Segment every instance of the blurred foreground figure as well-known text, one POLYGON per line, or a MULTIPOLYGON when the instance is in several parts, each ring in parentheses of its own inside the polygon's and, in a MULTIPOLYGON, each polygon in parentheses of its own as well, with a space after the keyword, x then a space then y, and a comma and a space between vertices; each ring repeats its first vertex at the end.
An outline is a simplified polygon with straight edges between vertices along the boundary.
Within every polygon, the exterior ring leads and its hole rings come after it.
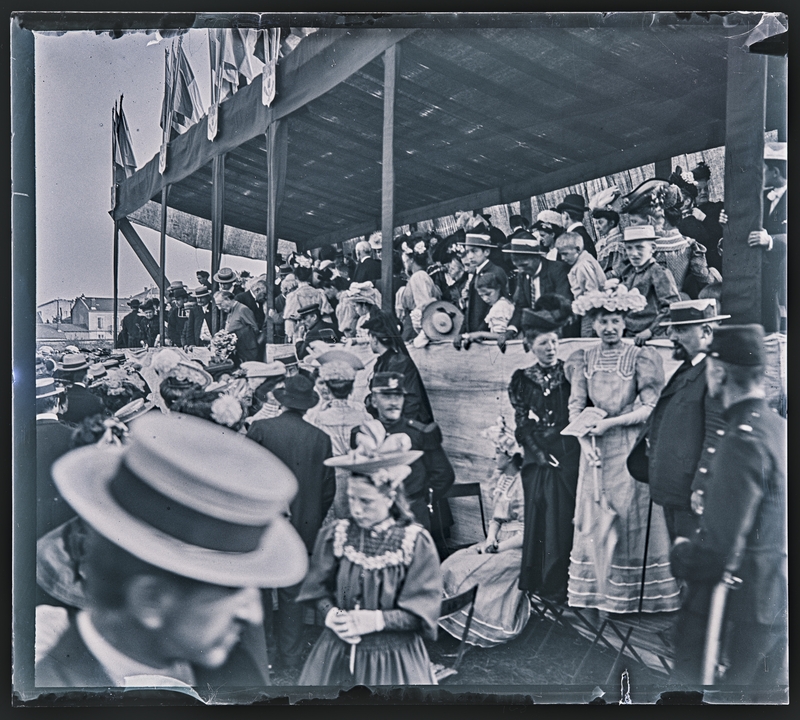
POLYGON ((245 438, 206 421, 187 416, 148 415, 139 420, 126 447, 90 446, 77 449, 60 458, 52 468, 56 487, 82 520, 82 542, 72 558, 85 601, 57 642, 35 666, 37 687, 258 686, 269 684, 264 657, 257 658, 238 642, 245 632, 263 621, 259 588, 292 585, 304 578, 308 560, 302 541, 284 516, 298 486, 290 471, 275 456, 245 438), (268 467, 270 483, 252 481, 268 467))

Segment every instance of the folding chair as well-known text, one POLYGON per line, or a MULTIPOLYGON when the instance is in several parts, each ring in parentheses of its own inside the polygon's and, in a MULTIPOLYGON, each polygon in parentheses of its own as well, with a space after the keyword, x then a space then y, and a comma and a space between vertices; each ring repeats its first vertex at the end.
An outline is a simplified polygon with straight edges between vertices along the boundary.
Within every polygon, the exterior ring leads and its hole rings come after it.
MULTIPOLYGON (((442 498, 447 498, 470 497, 474 496, 478 498, 479 507, 484 538, 487 532, 481 487, 480 483, 476 482, 468 483, 454 483, 445 494, 442 498)), ((452 547, 448 547, 448 555, 458 550, 469 546, 469 543, 452 547)), ((442 526, 441 510, 438 501, 435 506, 440 529, 442 526)), ((443 547, 448 545, 443 537, 443 547)))
POLYGON ((466 640, 468 636, 473 616, 477 591, 479 586, 475 585, 470 589, 451 598, 444 599, 441 604, 440 619, 450 615, 464 608, 469 604, 470 607, 454 665, 450 668, 437 664, 433 665, 437 683, 457 673, 464 654, 466 650, 466 640))

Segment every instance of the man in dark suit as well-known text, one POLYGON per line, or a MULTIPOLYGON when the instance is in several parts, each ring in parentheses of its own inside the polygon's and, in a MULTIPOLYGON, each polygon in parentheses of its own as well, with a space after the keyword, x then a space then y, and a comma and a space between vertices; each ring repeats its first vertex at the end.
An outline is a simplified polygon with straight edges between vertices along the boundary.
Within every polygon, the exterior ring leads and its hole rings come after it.
POLYGON ((597 258, 597 253, 594 242, 583 223, 585 213, 589 210, 583 197, 577 194, 568 194, 562 202, 556 206, 556 211, 563 213, 565 232, 576 232, 581 235, 584 241, 584 249, 593 257, 597 258))
POLYGON ((81 519, 81 551, 74 559, 85 601, 55 645, 35 665, 35 684, 43 688, 189 686, 214 694, 227 687, 262 687, 269 684, 268 662, 262 633, 260 646, 245 647, 245 638, 261 628, 263 618, 259 589, 299 583, 309 567, 304 544, 282 514, 297 490, 290 471, 270 452, 213 423, 185 415, 180 423, 156 412, 137 418, 126 445, 117 453, 101 453, 83 447, 60 458, 52 469, 57 489, 81 519), (257 486, 230 468, 260 468, 269 479, 269 487, 257 486))
POLYGON ((225 331, 236 335, 237 339, 236 348, 237 363, 258 360, 259 351, 258 338, 258 328, 252 311, 244 305, 236 301, 233 295, 228 291, 218 291, 214 296, 216 305, 226 316, 225 331))
POLYGON ((263 306, 263 302, 266 296, 266 283, 262 280, 256 280, 250 288, 234 296, 236 300, 247 307, 252 311, 260 331, 263 327, 265 316, 263 306))
POLYGON ((357 243, 355 249, 357 264, 354 272, 351 281, 355 283, 360 283, 370 281, 374 284, 380 281, 382 276, 381 262, 372 257, 372 250, 369 242, 361 240, 357 243))
POLYGON ((51 468, 54 461, 69 451, 73 429, 61 421, 59 415, 66 403, 64 399, 64 389, 56 384, 52 377, 45 377, 36 379, 36 443, 37 497, 36 524, 38 538, 71 518, 75 513, 64 501, 52 481, 51 468))
POLYGON ((545 256, 545 250, 541 243, 529 233, 519 233, 503 251, 510 254, 515 266, 519 269, 516 288, 513 299, 515 310, 510 322, 504 339, 498 340, 498 345, 503 349, 507 340, 516 337, 521 327, 522 309, 533 309, 535 302, 543 295, 559 294, 571 303, 573 299, 568 277, 570 266, 559 260, 548 260, 545 256))
POLYGON ((85 356, 81 353, 72 353, 64 356, 58 372, 67 387, 67 407, 62 417, 66 423, 77 424, 86 418, 98 414, 108 414, 101 399, 87 389, 86 378, 89 365, 85 356))
POLYGON ((140 318, 140 327, 142 340, 147 347, 154 347, 159 334, 159 321, 155 304, 153 299, 148 299, 141 307, 142 316, 140 318))
POLYGON ((705 486, 705 473, 698 473, 701 451, 714 439, 716 430, 722 426, 720 401, 708 394, 705 375, 707 351, 720 321, 731 316, 718 314, 715 299, 677 301, 670 305, 670 320, 666 323, 673 345, 673 358, 682 362, 664 388, 646 426, 640 436, 647 446, 647 475, 652 501, 663 507, 668 531, 672 542, 679 536, 692 537, 698 525, 699 517, 692 511, 691 498, 693 491, 701 493, 705 486))
MULTIPOLYGON (((273 453, 294 473, 300 489, 290 507, 291 522, 301 536, 310 557, 320 527, 333 502, 336 490, 334 469, 323 464, 332 454, 332 444, 329 435, 302 419, 305 412, 319 402, 319 396, 313 389, 313 382, 301 374, 285 378, 284 386, 274 390, 273 395, 284 408, 282 414, 276 417, 252 422, 247 436, 273 453)), ((278 590, 279 607, 275 634, 278 647, 278 660, 290 667, 296 667, 300 664, 302 648, 303 608, 295 602, 300 589, 300 584, 278 590)), ((267 594, 264 599, 267 611, 271 605, 271 595, 267 594)))
POLYGON ((689 537, 678 537, 671 553, 672 574, 689 582, 676 631, 674 678, 686 684, 716 682, 716 678, 703 677, 703 668, 716 666, 718 657, 726 657, 728 667, 721 681, 751 692, 788 683, 785 664, 788 635, 787 618, 786 421, 768 407, 763 386, 766 359, 761 325, 720 326, 710 347, 706 371, 709 394, 722 400, 724 426, 701 456, 700 468, 707 476, 706 492, 703 498, 699 531, 689 537), (707 629, 721 631, 722 644, 706 647, 707 629), (711 602, 712 595, 723 602, 711 602))
POLYGON ((212 319, 213 305, 211 301, 211 293, 204 284, 192 290, 192 295, 197 303, 189 309, 188 317, 183 329, 182 346, 199 346, 208 345, 212 336, 212 319))
MULTIPOLYGON (((433 523, 432 512, 435 503, 439 502, 442 518, 442 528, 433 528, 433 535, 441 558, 446 556, 443 533, 454 523, 444 495, 454 482, 455 472, 442 446, 441 428, 434 422, 427 424, 403 417, 403 407, 405 398, 404 377, 401 373, 383 372, 374 374, 372 382, 372 403, 377 412, 377 418, 382 424, 388 434, 405 433, 411 440, 412 450, 422 450, 424 454, 411 465, 411 474, 402 482, 411 510, 417 521, 430 531, 433 523)), ((355 447, 355 434, 359 428, 355 428, 351 437, 351 446, 355 447)))
POLYGON ((321 309, 319 303, 314 303, 297 310, 300 320, 306 328, 303 340, 296 343, 296 351, 298 359, 302 360, 308 354, 310 344, 314 341, 322 341, 333 345, 341 339, 341 334, 333 325, 322 318, 321 309))
POLYGON ((132 310, 122 318, 122 325, 118 340, 118 347, 125 348, 140 348, 142 339, 141 324, 141 318, 139 311, 141 303, 138 299, 134 298, 127 303, 132 310))
POLYGON ((489 234, 481 229, 476 229, 466 232, 462 259, 465 267, 469 273, 467 282, 463 289, 464 297, 464 323, 460 333, 479 331, 490 308, 488 304, 482 300, 477 291, 475 284, 477 277, 493 273, 500 281, 502 287, 507 288, 508 280, 506 273, 502 268, 491 262, 490 256, 496 248, 489 234))

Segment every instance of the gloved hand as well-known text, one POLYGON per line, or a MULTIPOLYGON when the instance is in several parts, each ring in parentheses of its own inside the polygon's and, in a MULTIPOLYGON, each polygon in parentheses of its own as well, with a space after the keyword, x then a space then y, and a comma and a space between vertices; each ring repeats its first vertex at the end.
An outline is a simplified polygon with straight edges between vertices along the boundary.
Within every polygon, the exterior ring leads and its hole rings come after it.
POLYGON ((382 611, 378 610, 352 610, 347 612, 350 637, 358 637, 359 641, 361 636, 372 633, 381 631, 385 628, 385 624, 382 611))
POLYGON ((360 636, 354 636, 351 632, 348 612, 334 607, 327 612, 325 619, 325 626, 332 630, 339 638, 346 642, 353 644, 360 642, 360 636))

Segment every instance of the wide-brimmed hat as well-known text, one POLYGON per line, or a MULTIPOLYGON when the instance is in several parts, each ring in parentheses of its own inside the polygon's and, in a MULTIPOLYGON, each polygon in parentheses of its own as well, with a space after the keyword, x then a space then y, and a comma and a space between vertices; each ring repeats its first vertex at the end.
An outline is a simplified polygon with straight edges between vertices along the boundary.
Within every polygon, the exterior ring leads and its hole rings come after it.
POLYGON ((763 366, 766 362, 766 354, 764 344, 764 329, 760 324, 744 324, 742 325, 730 325, 717 328, 708 351, 711 357, 731 364, 743 366, 763 366))
POLYGON ((74 372, 88 369, 89 365, 86 357, 83 353, 77 352, 79 353, 70 353, 63 356, 60 366, 60 369, 67 372, 74 372))
POLYGON ((527 231, 522 231, 511 238, 511 242, 504 246, 502 250, 503 253, 545 255, 547 251, 540 242, 540 240, 527 231))
POLYGON ((388 483, 394 488, 411 473, 410 465, 423 455, 422 451, 412 450, 410 437, 404 433, 396 433, 388 434, 379 420, 370 420, 361 425, 356 435, 356 447, 347 454, 324 460, 324 465, 347 469, 354 473, 373 476, 377 474, 378 485, 388 483))
POLYGON ((285 407, 300 410, 307 410, 315 406, 319 401, 319 396, 314 389, 314 385, 312 381, 303 375, 298 374, 293 376, 287 377, 284 382, 284 386, 273 391, 273 395, 278 402, 285 407))
POLYGON ((112 414, 121 422, 128 424, 156 407, 155 403, 144 398, 138 398, 128 403, 112 414))
POLYGON ((572 210, 578 212, 584 212, 589 209, 586 205, 585 199, 580 194, 567 194, 562 202, 557 205, 555 209, 559 212, 562 212, 566 210, 572 210))
POLYGON ((651 206, 657 195, 670 185, 666 180, 655 178, 651 178, 643 182, 628 194, 622 198, 621 213, 630 213, 651 206))
POLYGON ((181 280, 177 280, 170 283, 167 289, 167 292, 174 291, 181 288, 185 289, 185 284, 181 280))
POLYGON ((622 242, 633 242, 645 240, 656 241, 657 237, 655 232, 655 228, 651 225, 637 225, 624 228, 622 242))
POLYGON ((491 249, 496 247, 492 241, 489 233, 482 225, 481 227, 470 230, 466 232, 464 243, 463 242, 465 250, 470 247, 478 247, 491 249))
POLYGON ((211 292, 206 285, 202 285, 193 289, 191 295, 196 299, 200 299, 211 296, 211 292))
POLYGON ((246 377, 251 378, 266 378, 286 375, 286 368, 284 364, 278 361, 267 363, 256 361, 241 362, 240 369, 245 372, 246 377))
POLYGON ((426 336, 431 340, 451 340, 461 329, 464 317, 460 309, 451 303, 443 300, 437 300, 426 306, 422 312, 421 326, 426 336))
POLYGON ((64 388, 57 384, 52 377, 42 377, 36 379, 36 400, 43 398, 58 395, 64 393, 64 388))
POLYGON ((192 416, 151 414, 140 419, 130 433, 127 447, 81 447, 63 456, 53 465, 52 473, 57 489, 73 510, 101 535, 143 561, 168 571, 203 582, 230 587, 279 587, 295 585, 305 576, 308 565, 307 552, 302 540, 284 516, 297 490, 297 482, 290 469, 268 450, 229 429, 192 416), (269 482, 251 482, 254 466, 264 473, 269 482))
POLYGON ((324 382, 332 384, 354 382, 357 372, 352 365, 347 362, 341 361, 331 361, 319 367, 319 379, 324 382))
POLYGON ((670 303, 669 309, 670 313, 669 321, 662 322, 659 326, 691 325, 719 321, 730 318, 732 316, 718 314, 716 300, 712 298, 696 299, 670 303))
POLYGON ((340 349, 331 349, 324 352, 314 358, 321 366, 333 362, 339 362, 348 364, 357 372, 364 369, 365 366, 359 357, 353 353, 340 349))
POLYGON ((228 267, 223 267, 213 276, 213 280, 220 283, 233 283, 237 281, 238 277, 236 273, 232 269, 228 267))
POLYGON ((138 309, 141 305, 141 301, 135 298, 134 298, 127 302, 128 306, 134 309, 138 309))
POLYGON ((105 365, 102 363, 94 363, 89 366, 88 373, 89 378, 94 380, 102 378, 107 376, 107 371, 105 365))

